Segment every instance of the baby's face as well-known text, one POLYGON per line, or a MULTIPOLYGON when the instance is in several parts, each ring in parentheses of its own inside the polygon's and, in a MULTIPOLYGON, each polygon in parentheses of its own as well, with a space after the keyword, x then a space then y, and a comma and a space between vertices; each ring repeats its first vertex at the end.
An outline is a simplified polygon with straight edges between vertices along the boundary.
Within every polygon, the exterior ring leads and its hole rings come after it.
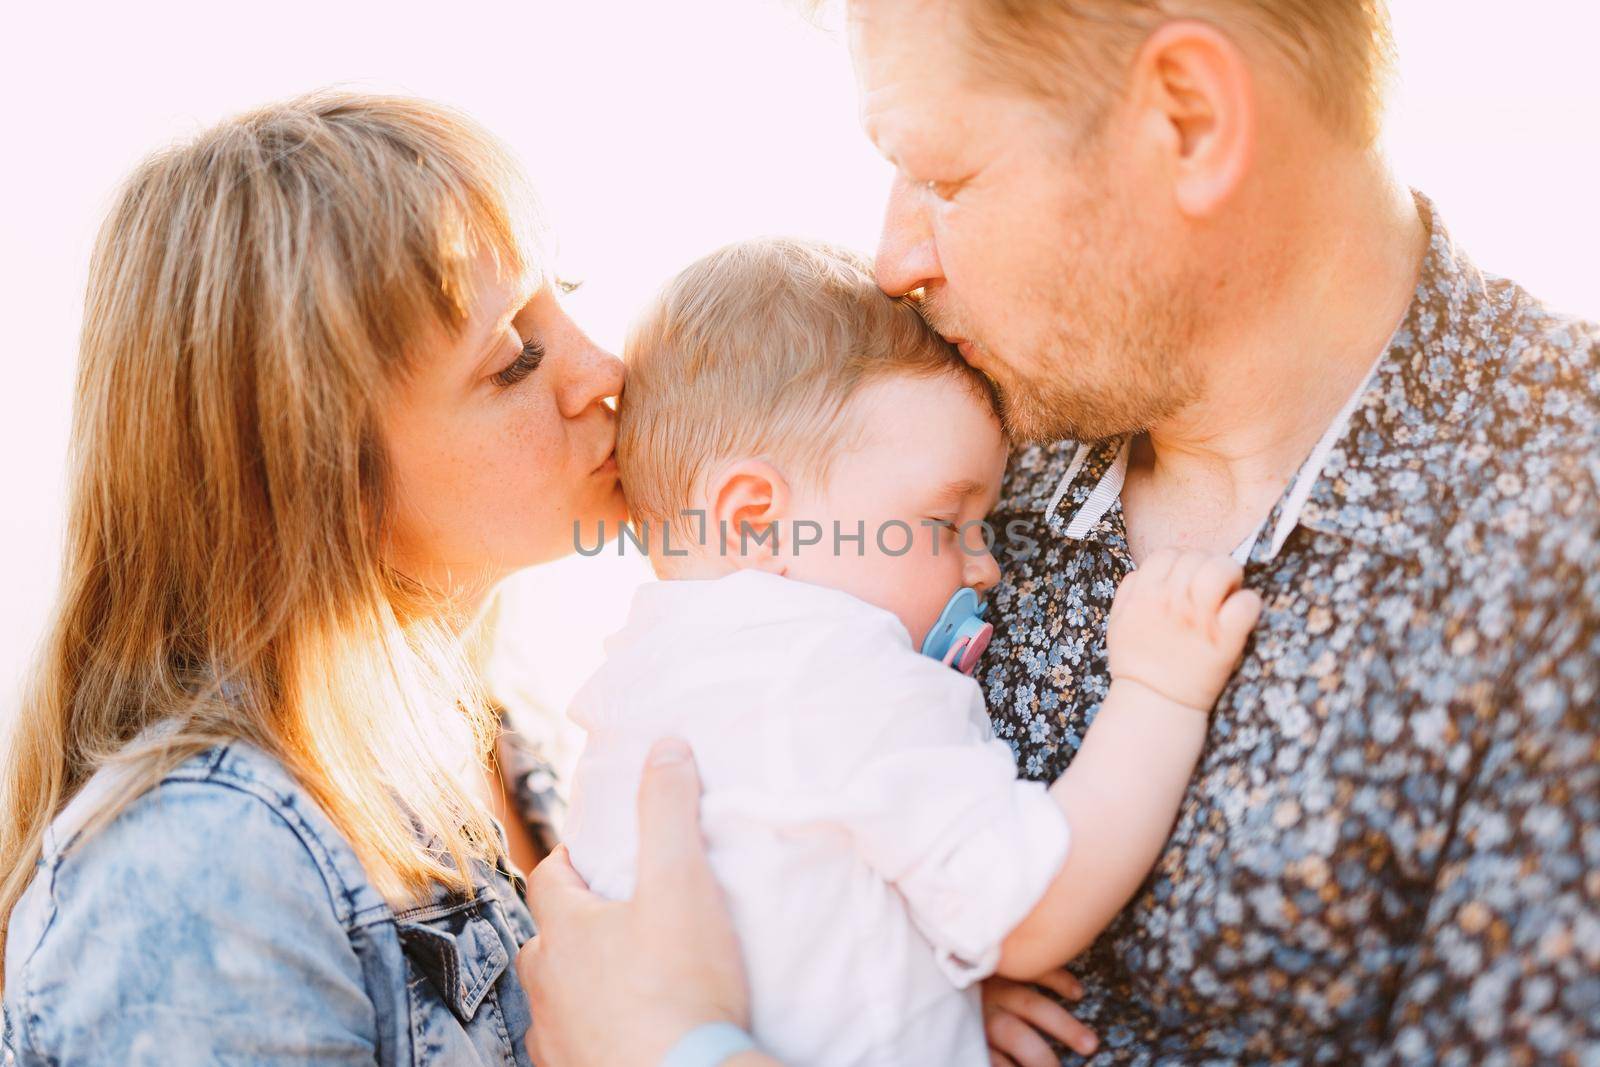
POLYGON ((859 446, 835 456, 825 487, 792 486, 794 519, 816 521, 824 532, 824 543, 803 549, 785 568, 789 577, 842 590, 898 615, 918 649, 950 597, 963 586, 975 587, 982 597, 999 579, 999 569, 979 525, 996 503, 1008 450, 997 418, 968 382, 949 374, 930 378, 896 377, 872 384, 860 392, 853 403, 865 429, 859 446), (835 552, 834 523, 846 537, 864 530, 863 544, 843 541, 835 552))

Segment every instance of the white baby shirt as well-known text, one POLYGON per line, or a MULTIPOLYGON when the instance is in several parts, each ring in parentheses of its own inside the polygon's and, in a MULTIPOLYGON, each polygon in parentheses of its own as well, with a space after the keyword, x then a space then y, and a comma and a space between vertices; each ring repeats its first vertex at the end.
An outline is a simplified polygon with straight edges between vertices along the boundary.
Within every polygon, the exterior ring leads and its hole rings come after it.
POLYGON ((976 682, 912 649, 908 631, 894 615, 842 592, 752 570, 718 580, 658 582, 638 590, 625 628, 607 641, 607 661, 576 695, 569 714, 589 735, 574 774, 566 838, 574 864, 596 892, 615 900, 632 896, 637 850, 636 793, 646 751, 661 736, 682 736, 693 749, 704 789, 700 815, 711 863, 725 891, 743 950, 752 996, 752 1029, 760 1047, 791 1067, 982 1065, 988 1062, 975 982, 993 972, 1002 940, 1036 904, 1065 859, 1069 828, 1043 784, 1018 780, 1011 748, 994 738, 976 682))

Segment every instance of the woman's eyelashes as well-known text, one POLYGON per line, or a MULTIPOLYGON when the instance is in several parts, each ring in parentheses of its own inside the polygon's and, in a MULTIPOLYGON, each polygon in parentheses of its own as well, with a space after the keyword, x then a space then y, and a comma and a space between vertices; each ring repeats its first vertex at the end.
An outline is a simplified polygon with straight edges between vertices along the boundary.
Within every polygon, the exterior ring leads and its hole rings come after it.
POLYGON ((490 378, 499 387, 509 387, 523 380, 539 367, 545 354, 544 347, 536 340, 530 339, 524 343, 517 356, 512 362, 490 378))

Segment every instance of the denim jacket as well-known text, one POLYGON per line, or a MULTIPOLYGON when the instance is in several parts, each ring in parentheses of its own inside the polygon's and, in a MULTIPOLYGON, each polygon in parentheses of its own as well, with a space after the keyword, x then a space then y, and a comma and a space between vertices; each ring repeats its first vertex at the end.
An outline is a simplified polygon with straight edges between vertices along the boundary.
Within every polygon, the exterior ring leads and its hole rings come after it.
POLYGON ((396 913, 369 882, 350 844, 276 760, 245 744, 231 744, 191 758, 121 812, 112 823, 70 849, 88 818, 116 784, 113 770, 98 774, 52 823, 36 874, 11 917, 5 960, 5 1059, 8 1064, 229 1064, 530 1065, 522 1043, 531 1017, 512 962, 519 945, 534 934, 517 879, 479 865, 476 900, 441 891, 422 905, 396 913))

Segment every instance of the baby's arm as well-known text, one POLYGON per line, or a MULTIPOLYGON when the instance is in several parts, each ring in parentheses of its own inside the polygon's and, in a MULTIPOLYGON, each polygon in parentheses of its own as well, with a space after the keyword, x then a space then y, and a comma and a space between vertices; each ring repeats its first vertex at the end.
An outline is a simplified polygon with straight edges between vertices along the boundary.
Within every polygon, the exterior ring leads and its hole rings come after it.
POLYGON ((1205 739, 1209 712, 1235 666, 1261 608, 1259 596, 1241 588, 1242 570, 1229 559, 1192 552, 1159 551, 1124 580, 1114 601, 1107 633, 1111 687, 1069 769, 1050 787, 1066 815, 1072 836, 1066 861, 1039 903, 1003 942, 998 974, 1019 979, 1033 978, 1068 961, 1085 949, 1130 899, 1156 861, 1169 834, 1205 739))

